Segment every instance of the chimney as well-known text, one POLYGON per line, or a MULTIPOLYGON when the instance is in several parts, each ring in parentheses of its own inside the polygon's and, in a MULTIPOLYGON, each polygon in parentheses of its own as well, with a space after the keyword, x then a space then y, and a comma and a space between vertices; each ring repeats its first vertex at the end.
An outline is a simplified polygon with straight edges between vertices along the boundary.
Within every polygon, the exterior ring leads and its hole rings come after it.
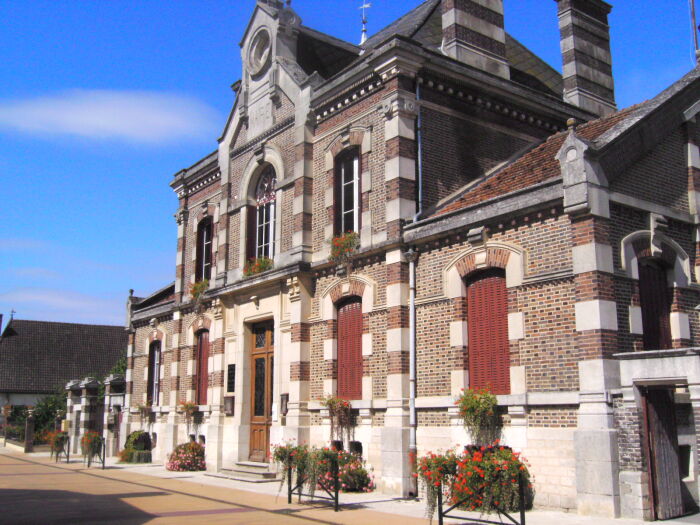
POLYGON ((607 115, 617 110, 615 102, 608 18, 612 6, 601 0, 555 0, 558 4, 558 10, 563 66, 564 100, 599 116, 607 115))
POLYGON ((441 0, 443 37, 442 49, 445 54, 457 60, 495 75, 509 79, 510 72, 506 57, 503 0, 441 0))

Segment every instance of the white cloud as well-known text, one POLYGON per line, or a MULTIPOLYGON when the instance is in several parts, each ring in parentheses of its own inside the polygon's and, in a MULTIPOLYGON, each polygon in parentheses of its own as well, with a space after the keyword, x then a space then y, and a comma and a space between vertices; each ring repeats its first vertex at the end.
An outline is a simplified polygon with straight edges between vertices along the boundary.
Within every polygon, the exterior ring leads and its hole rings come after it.
POLYGON ((0 102, 0 126, 16 131, 38 135, 68 135, 94 139, 115 139, 143 143, 159 143, 182 139, 215 138, 219 116, 211 107, 192 97, 160 92, 104 90, 87 90, 77 89, 35 98, 0 102))
POLYGON ((21 288, 0 294, 0 311, 8 312, 12 309, 17 310, 17 319, 27 319, 104 324, 123 324, 125 319, 125 307, 126 297, 121 301, 63 290, 44 288, 21 288))
POLYGON ((37 267, 21 267, 19 268, 14 268, 10 269, 10 273, 20 278, 37 279, 48 279, 52 280, 60 278, 60 273, 52 269, 37 267))

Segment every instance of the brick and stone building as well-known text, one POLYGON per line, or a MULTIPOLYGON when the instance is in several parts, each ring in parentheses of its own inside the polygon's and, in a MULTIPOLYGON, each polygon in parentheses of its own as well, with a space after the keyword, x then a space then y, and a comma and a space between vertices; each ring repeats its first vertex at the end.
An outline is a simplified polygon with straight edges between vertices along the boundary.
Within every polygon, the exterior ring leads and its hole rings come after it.
POLYGON ((287 1, 258 0, 241 43, 243 70, 234 105, 215 152, 176 174, 171 186, 179 198, 176 281, 146 299, 131 298, 126 430, 138 427, 138 405, 152 403, 154 415, 148 426, 157 437, 156 457, 162 459, 189 435, 206 442, 208 470, 231 470, 244 461, 266 462, 270 445, 288 440, 325 445, 330 439, 328 415, 319 401, 331 393, 350 399, 359 416, 352 444, 375 470, 381 491, 402 495, 415 491, 408 453, 457 447, 469 442, 453 403, 462 388, 488 386, 496 393, 505 416, 504 440, 528 458, 535 479, 536 505, 588 514, 653 518, 693 507, 699 496, 696 417, 700 417, 699 219, 700 157, 696 119, 700 108, 700 73, 696 69, 652 100, 618 112, 615 102, 607 19, 611 6, 600 0, 557 0, 564 70, 562 76, 505 32, 502 0, 428 0, 358 47, 305 27, 287 1), (349 231, 357 233, 360 245, 349 267, 329 262, 330 238, 349 231), (187 426, 177 404, 187 401, 198 403, 201 419, 187 426), (252 259, 272 259, 273 267, 253 276, 244 270, 252 259), (204 280, 209 288, 192 297, 204 280))

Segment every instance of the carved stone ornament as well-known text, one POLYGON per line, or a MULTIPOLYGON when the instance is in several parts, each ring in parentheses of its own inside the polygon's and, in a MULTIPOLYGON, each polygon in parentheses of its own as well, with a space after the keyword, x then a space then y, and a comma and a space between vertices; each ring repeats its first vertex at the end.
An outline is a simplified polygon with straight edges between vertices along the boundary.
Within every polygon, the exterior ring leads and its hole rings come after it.
POLYGON ((301 284, 298 277, 292 277, 287 280, 287 285, 289 298, 292 303, 299 300, 301 296, 301 284))
POLYGON ((416 100, 403 96, 396 96, 383 100, 379 108, 379 111, 384 114, 385 118, 389 120, 401 113, 408 115, 416 115, 416 100))
POLYGON ((272 51, 272 40, 269 31, 265 28, 260 28, 252 39, 248 52, 247 59, 249 71, 252 76, 256 76, 262 73, 270 63, 272 51))
POLYGON ((223 317, 223 306, 222 302, 220 298, 215 298, 212 302, 211 308, 213 313, 213 315, 216 320, 221 320, 223 317))
POLYGON ((186 209, 180 209, 182 210, 178 210, 178 212, 174 214, 174 217, 178 225, 180 225, 184 223, 187 219, 188 215, 188 213, 186 209))

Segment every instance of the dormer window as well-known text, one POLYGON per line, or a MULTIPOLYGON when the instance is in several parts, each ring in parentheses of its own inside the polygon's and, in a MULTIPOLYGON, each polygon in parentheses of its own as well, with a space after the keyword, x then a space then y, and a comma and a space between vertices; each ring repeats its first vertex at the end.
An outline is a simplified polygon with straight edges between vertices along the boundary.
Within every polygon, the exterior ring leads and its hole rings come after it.
POLYGON ((360 226, 360 192, 359 169, 359 153, 356 148, 342 153, 336 158, 335 169, 335 201, 336 205, 335 230, 336 235, 349 232, 359 232, 360 226))
POLYGON ((198 224, 197 237, 195 279, 198 282, 206 279, 207 280, 211 279, 212 256, 212 242, 213 224, 211 218, 209 217, 204 219, 198 224))
POLYGON ((267 166, 260 176, 255 193, 255 206, 249 206, 248 253, 248 259, 265 257, 273 259, 274 253, 276 186, 276 175, 273 166, 267 166))

